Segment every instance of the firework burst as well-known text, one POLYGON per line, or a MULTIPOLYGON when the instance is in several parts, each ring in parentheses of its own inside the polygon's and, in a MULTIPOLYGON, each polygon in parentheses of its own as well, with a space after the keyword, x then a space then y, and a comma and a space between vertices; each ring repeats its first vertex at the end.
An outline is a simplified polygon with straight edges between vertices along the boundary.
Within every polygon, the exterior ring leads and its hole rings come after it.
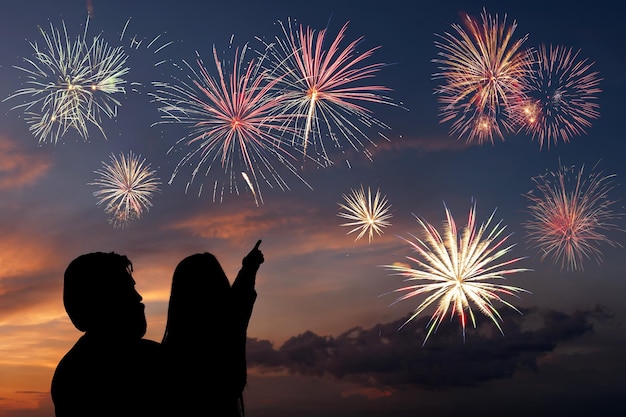
POLYGON ((461 233, 457 233, 456 224, 449 210, 445 206, 446 216, 442 235, 430 224, 416 216, 425 236, 424 239, 411 235, 412 239, 403 238, 418 255, 406 257, 416 268, 400 262, 384 266, 396 275, 404 277, 406 282, 417 282, 392 291, 405 293, 393 303, 430 293, 418 306, 403 326, 433 305, 437 306, 428 323, 424 344, 448 314, 451 318, 456 314, 459 318, 465 339, 465 331, 468 315, 474 328, 476 323, 472 304, 495 324, 503 335, 503 331, 499 323, 502 319, 493 302, 499 302, 519 312, 513 305, 503 299, 501 295, 515 295, 526 290, 512 286, 498 284, 490 281, 505 279, 506 275, 530 270, 510 267, 524 258, 516 258, 501 261, 500 259, 511 251, 514 245, 506 243, 511 235, 503 235, 505 228, 499 221, 491 230, 490 225, 495 214, 495 210, 484 224, 476 229, 475 203, 469 211, 468 223, 461 233))
POLYGON ((114 155, 110 155, 111 164, 103 163, 103 167, 94 172, 100 176, 92 183, 87 184, 101 187, 98 191, 94 192, 94 196, 98 198, 98 205, 105 204, 105 212, 111 216, 109 222, 117 228, 124 228, 132 221, 141 217, 144 212, 148 211, 152 204, 151 200, 154 193, 159 192, 160 180, 155 176, 155 172, 141 157, 130 152, 127 156, 120 154, 119 159, 114 155))
POLYGON ((282 36, 275 38, 276 42, 265 45, 270 64, 270 77, 279 79, 278 86, 282 88, 283 101, 277 111, 288 116, 287 124, 295 130, 291 140, 301 145, 305 154, 312 153, 325 165, 331 164, 327 142, 331 140, 332 148, 344 149, 346 143, 357 151, 363 151, 371 160, 371 155, 365 147, 376 144, 368 135, 365 129, 374 126, 383 131, 390 128, 374 117, 372 111, 365 105, 373 103, 395 105, 392 99, 383 94, 391 89, 368 82, 386 65, 382 63, 367 63, 379 46, 360 53, 357 49, 362 41, 362 37, 343 45, 347 28, 347 22, 327 46, 327 29, 317 31, 301 25, 295 26, 290 20, 287 25, 281 22, 282 36))
POLYGON ((308 186, 306 182, 298 173, 292 161, 297 161, 298 148, 288 146, 281 136, 290 130, 283 126, 284 117, 270 114, 280 100, 276 95, 274 88, 279 79, 269 81, 259 62, 252 60, 246 62, 244 58, 247 47, 236 51, 233 62, 232 72, 221 62, 214 46, 213 55, 217 77, 212 76, 198 54, 197 69, 185 63, 190 73, 188 82, 179 80, 175 83, 154 83, 157 90, 153 95, 160 106, 162 117, 161 123, 172 123, 185 125, 191 131, 176 142, 192 148, 178 163, 170 179, 171 184, 182 167, 188 164, 195 165, 187 186, 187 190, 204 167, 204 176, 214 175, 213 200, 222 200, 225 189, 239 195, 240 184, 244 184, 263 203, 261 185, 276 186, 283 190, 289 189, 278 168, 285 168, 308 186), (198 163, 191 164, 197 157, 198 163))
POLYGON ((613 207, 616 202, 609 198, 615 175, 606 175, 596 170, 597 164, 588 176, 584 172, 584 166, 577 170, 573 167, 561 167, 555 172, 550 172, 533 178, 536 187, 525 195, 530 201, 529 210, 532 218, 524 223, 530 245, 542 251, 541 260, 552 258, 555 263, 560 261, 562 270, 582 270, 585 259, 593 259, 600 265, 602 258, 601 245, 621 246, 620 244, 608 238, 606 233, 611 230, 620 230, 615 222, 623 217, 623 213, 616 212, 613 207))
POLYGON ((31 43, 35 57, 23 59, 28 65, 16 68, 27 74, 26 86, 5 99, 26 98, 26 102, 15 106, 11 109, 23 109, 30 130, 40 143, 48 141, 56 144, 69 130, 76 131, 83 139, 87 141, 90 125, 94 126, 107 138, 101 124, 104 117, 115 118, 121 102, 114 96, 125 93, 124 76, 130 71, 125 65, 127 56, 121 47, 112 47, 99 35, 87 41, 88 18, 84 33, 72 40, 68 33, 64 22, 61 31, 51 23, 49 33, 39 28, 44 41, 42 46, 35 42, 31 43))
POLYGON ((565 48, 561 46, 549 47, 542 45, 536 52, 536 57, 533 61, 533 75, 526 84, 526 100, 518 103, 513 112, 519 120, 520 128, 539 142, 540 148, 545 144, 548 148, 552 142, 555 146, 559 140, 568 143, 571 137, 584 134, 586 129, 590 127, 593 119, 599 118, 597 94, 600 93, 598 72, 592 70, 593 63, 585 59, 579 59, 580 51, 574 52, 572 48, 565 48))
POLYGON ((343 210, 337 215, 350 221, 350 222, 341 224, 341 226, 354 227, 347 233, 359 232, 355 240, 362 238, 367 232, 370 244, 375 232, 378 236, 382 234, 382 229, 390 225, 389 220, 393 215, 389 212, 390 206, 385 196, 380 194, 380 189, 373 196, 369 186, 366 194, 362 185, 359 190, 351 190, 350 195, 343 195, 345 203, 339 203, 339 207, 343 210))
POLYGON ((500 21, 497 15, 491 17, 483 9, 482 24, 467 14, 463 25, 455 24, 451 26, 457 34, 447 33, 438 36, 439 40, 434 43, 439 50, 437 58, 433 60, 438 66, 438 72, 433 74, 433 79, 442 81, 435 91, 440 104, 441 123, 452 122, 450 133, 469 142, 475 141, 480 144, 489 141, 493 144, 494 136, 504 139, 504 132, 514 130, 513 121, 510 114, 510 107, 524 98, 524 83, 531 70, 530 66, 532 59, 531 51, 521 48, 528 35, 514 41, 513 35, 517 25, 515 21, 510 25, 506 25, 506 16, 500 21))

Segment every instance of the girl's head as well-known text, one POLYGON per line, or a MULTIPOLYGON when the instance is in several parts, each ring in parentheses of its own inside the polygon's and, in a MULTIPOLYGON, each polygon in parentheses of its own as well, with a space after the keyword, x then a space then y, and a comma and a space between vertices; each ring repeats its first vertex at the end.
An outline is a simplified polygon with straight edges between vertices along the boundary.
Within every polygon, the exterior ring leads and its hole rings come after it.
POLYGON ((214 318, 216 323, 220 322, 220 315, 225 313, 224 309, 229 295, 230 283, 222 267, 217 259, 213 254, 206 252, 188 256, 179 262, 173 274, 167 320, 165 338, 177 336, 178 332, 188 335, 193 334, 210 325, 214 318))

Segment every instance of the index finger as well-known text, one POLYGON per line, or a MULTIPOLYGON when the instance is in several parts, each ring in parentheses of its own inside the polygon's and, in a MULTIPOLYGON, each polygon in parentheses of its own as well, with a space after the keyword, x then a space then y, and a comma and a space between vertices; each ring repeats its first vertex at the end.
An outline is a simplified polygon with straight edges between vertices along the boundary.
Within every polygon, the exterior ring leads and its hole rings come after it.
POLYGON ((254 248, 256 250, 260 249, 259 248, 260 243, 261 245, 262 240, 258 240, 255 245, 254 248))

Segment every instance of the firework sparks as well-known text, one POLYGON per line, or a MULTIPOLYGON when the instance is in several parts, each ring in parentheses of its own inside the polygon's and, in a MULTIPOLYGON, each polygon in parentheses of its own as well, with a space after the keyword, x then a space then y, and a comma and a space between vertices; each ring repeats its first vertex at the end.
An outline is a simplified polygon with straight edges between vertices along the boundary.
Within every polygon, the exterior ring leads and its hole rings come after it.
POLYGON ((418 255, 405 257, 411 262, 417 265, 416 269, 402 262, 384 266, 396 275, 404 277, 407 282, 418 282, 392 291, 406 293, 397 299, 394 303, 424 294, 431 293, 418 306, 403 326, 416 317, 432 305, 437 306, 429 321, 424 344, 449 313, 451 319, 455 313, 459 317, 464 337, 468 314, 474 328, 476 323, 472 304, 495 324, 503 335, 503 331, 499 323, 502 319, 494 304, 495 300, 519 312, 513 305, 503 299, 501 295, 515 295, 526 290, 517 287, 497 284, 489 281, 503 279, 507 275, 530 270, 522 268, 510 268, 523 257, 502 261, 498 260, 510 252, 515 245, 506 243, 511 235, 502 236, 505 229, 500 222, 488 230, 495 214, 495 210, 485 223, 476 228, 475 204, 473 204, 469 213, 468 223, 461 233, 457 233, 457 227, 447 206, 443 237, 431 224, 416 216, 425 236, 424 240, 412 235, 412 240, 403 238, 418 255))
POLYGON ((437 71, 432 78, 443 82, 435 91, 441 104, 440 111, 441 123, 452 122, 450 133, 469 142, 476 141, 481 144, 487 141, 494 142, 494 135, 504 140, 504 132, 513 130, 514 124, 510 114, 510 106, 523 99, 524 83, 531 70, 530 66, 532 59, 531 51, 521 48, 528 35, 514 41, 513 36, 517 23, 506 25, 506 16, 500 21, 497 15, 491 16, 483 10, 481 23, 467 15, 463 25, 452 24, 455 34, 436 35, 441 39, 435 42, 439 58, 432 60, 439 65, 437 71))
POLYGON ((290 116, 287 122, 294 130, 293 141, 302 146, 305 154, 310 153, 310 145, 314 148, 315 157, 322 159, 321 163, 325 165, 332 164, 325 143, 328 137, 332 142, 333 148, 344 148, 343 139, 356 151, 363 151, 371 160, 371 155, 365 147, 376 144, 368 135, 365 128, 376 126, 382 131, 390 128, 374 117, 373 112, 364 105, 374 103, 396 105, 391 98, 384 95, 390 88, 368 83, 386 64, 380 63, 366 64, 368 60, 379 47, 375 47, 360 53, 356 50, 363 38, 359 38, 343 46, 347 23, 342 28, 326 49, 327 29, 315 31, 309 27, 305 28, 301 25, 295 28, 290 20, 287 26, 279 21, 283 32, 282 37, 277 36, 275 43, 265 44, 267 55, 270 59, 270 76, 280 79, 278 85, 283 88, 283 102, 277 111, 290 116))
POLYGON ((120 154, 119 159, 111 154, 111 164, 103 163, 103 167, 94 172, 100 176, 92 183, 87 184, 97 186, 101 189, 93 193, 98 199, 97 205, 105 204, 105 212, 111 216, 109 221, 115 227, 124 228, 132 221, 141 217, 144 212, 149 210, 152 205, 151 201, 153 194, 159 191, 160 180, 155 175, 155 171, 151 169, 150 164, 146 164, 144 159, 130 152, 127 156, 120 154))
POLYGON ((382 234, 382 229, 390 225, 389 219, 393 216, 389 211, 390 207, 386 197, 380 194, 378 189, 373 197, 369 186, 366 194, 363 186, 357 190, 352 190, 349 195, 342 195, 346 203, 340 203, 339 207, 344 210, 337 215, 351 221, 340 226, 354 227, 347 234, 359 231, 355 240, 362 238, 367 232, 370 244, 375 232, 378 236, 382 234))
POLYGON ((624 216, 612 209, 616 202, 609 198, 609 193, 614 187, 612 181, 615 175, 605 175, 594 168, 589 175, 585 175, 583 166, 578 171, 573 167, 561 167, 555 172, 550 172, 533 178, 536 189, 524 194, 531 202, 528 208, 532 218, 524 224, 530 244, 541 251, 541 260, 551 257, 555 263, 561 261, 561 270, 583 270, 584 259, 594 259, 599 265, 602 259, 601 244, 608 244, 612 246, 621 246, 620 244, 608 238, 606 233, 611 230, 621 230, 613 223, 624 216))
POLYGON ((27 86, 18 90, 4 100, 25 97, 29 100, 12 108, 23 110, 30 130, 38 139, 40 143, 48 141, 56 144, 68 131, 73 130, 87 141, 90 125, 95 126, 106 139, 106 135, 101 125, 103 117, 114 118, 117 114, 117 108, 122 104, 114 95, 124 93, 125 76, 129 70, 125 65, 127 56, 121 47, 111 47, 101 36, 96 36, 89 42, 86 37, 89 19, 86 21, 84 33, 72 40, 69 36, 64 22, 59 30, 51 23, 49 33, 40 28, 44 43, 41 48, 37 42, 31 42, 35 57, 23 59, 29 65, 22 67, 14 67, 27 74, 27 86))
POLYGON ((542 45, 536 52, 537 56, 533 64, 533 75, 527 82, 526 100, 519 103, 513 112, 519 119, 520 130, 524 131, 538 141, 541 149, 545 145, 549 148, 551 141, 555 146, 559 140, 568 143, 571 137, 584 134, 586 129, 592 125, 591 121, 599 117, 597 94, 601 91, 599 87, 600 79, 597 72, 591 70, 593 63, 586 60, 578 58, 580 51, 574 52, 572 48, 556 47, 542 45))
POLYGON ((263 201, 260 185, 264 183, 271 187, 275 185, 284 190, 290 189, 278 169, 285 168, 310 188, 291 162, 299 159, 295 155, 298 149, 287 146, 282 137, 286 130, 281 117, 270 113, 280 100, 276 97, 274 88, 279 79, 268 81, 259 63, 244 60, 246 46, 241 52, 237 49, 231 74, 227 72, 226 64, 221 64, 214 46, 213 55, 218 77, 213 77, 198 55, 197 64, 198 70, 185 63, 190 72, 190 82, 177 80, 177 83, 153 83, 158 89, 153 95, 161 107, 162 119, 160 123, 172 123, 186 125, 191 132, 178 140, 177 145, 181 143, 195 147, 184 155, 176 167, 170 179, 170 184, 183 166, 198 158, 187 186, 191 185, 202 168, 206 166, 205 175, 214 174, 213 200, 221 200, 225 190, 239 194, 239 181, 243 178, 257 200, 263 201))
MULTIPOLYGON (((148 61, 154 61, 153 67, 158 67, 168 62, 170 58, 161 55, 170 46, 174 44, 174 41, 164 39, 162 34, 158 34, 150 39, 131 31, 130 27, 131 19, 128 19, 125 24, 120 34, 119 42, 128 42, 128 49, 133 51, 130 55, 131 63, 133 59, 144 64, 148 61), (146 56, 140 52, 150 52, 146 56)), ((150 84, 146 85, 136 79, 130 83, 130 88, 132 92, 137 92, 140 94, 149 94, 151 90, 143 91, 139 90, 150 86, 150 84)), ((156 73, 154 76, 157 77, 156 73)))

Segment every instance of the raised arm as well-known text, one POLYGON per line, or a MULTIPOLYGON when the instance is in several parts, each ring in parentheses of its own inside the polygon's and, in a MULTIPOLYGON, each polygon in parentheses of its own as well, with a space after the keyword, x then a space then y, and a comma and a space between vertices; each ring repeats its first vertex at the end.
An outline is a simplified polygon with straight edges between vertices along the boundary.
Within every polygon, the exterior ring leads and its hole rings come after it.
POLYGON ((259 248, 262 240, 258 240, 253 248, 242 260, 242 266, 232 286, 232 288, 241 290, 248 289, 254 290, 256 278, 256 274, 260 266, 264 261, 264 256, 262 252, 259 248))

